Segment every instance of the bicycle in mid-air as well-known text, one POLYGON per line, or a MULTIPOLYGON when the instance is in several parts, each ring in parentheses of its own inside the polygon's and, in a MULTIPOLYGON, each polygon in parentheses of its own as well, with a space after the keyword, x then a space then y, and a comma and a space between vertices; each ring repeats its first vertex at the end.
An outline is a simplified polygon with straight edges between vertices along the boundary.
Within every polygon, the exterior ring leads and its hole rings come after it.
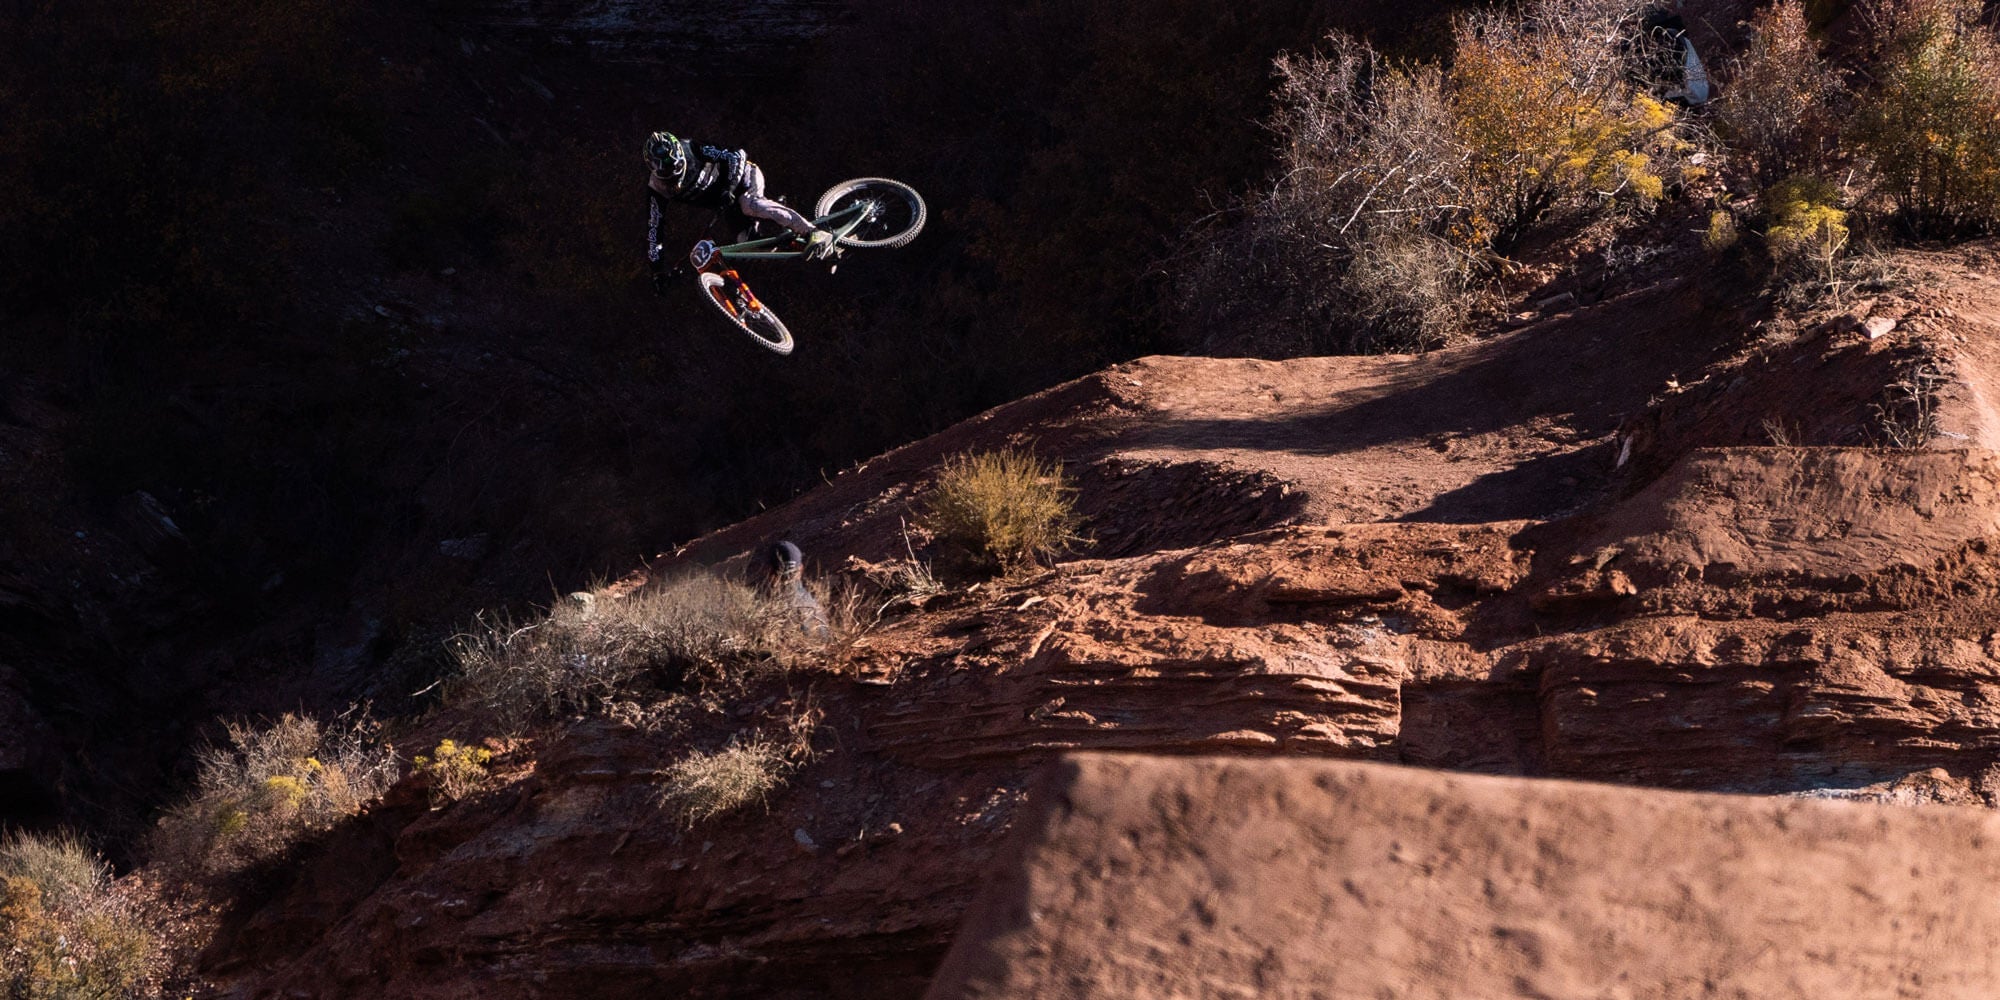
MULTIPOLYGON (((793 336, 769 305, 759 299, 732 265, 740 261, 805 259, 804 240, 788 232, 722 245, 706 238, 694 244, 687 263, 695 271, 703 300, 760 346, 783 356, 792 353, 793 336)), ((817 200, 812 220, 814 226, 832 233, 836 239, 826 260, 835 267, 843 250, 905 246, 917 236, 928 216, 922 197, 909 185, 887 178, 856 178, 832 186, 817 200)))

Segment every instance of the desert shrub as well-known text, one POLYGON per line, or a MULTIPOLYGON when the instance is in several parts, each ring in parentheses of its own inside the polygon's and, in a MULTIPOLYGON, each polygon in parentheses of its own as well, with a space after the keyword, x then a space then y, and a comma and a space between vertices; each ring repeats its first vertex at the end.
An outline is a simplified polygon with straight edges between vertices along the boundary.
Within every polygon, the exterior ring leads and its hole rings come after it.
POLYGON ((1876 419, 1875 442, 1882 447, 1898 449, 1922 449, 1938 435, 1938 416, 1939 394, 1951 380, 1950 372, 1936 363, 1921 361, 1903 366, 1896 381, 1884 387, 1881 400, 1869 405, 1876 419))
POLYGON ((1746 50, 1729 64, 1731 84, 1717 105, 1718 124, 1733 148, 1747 155, 1761 186, 1807 172, 1823 170, 1836 149, 1846 93, 1837 71, 1823 56, 1799 0, 1781 0, 1758 13, 1750 22, 1751 38, 1746 50))
POLYGON ((782 786, 790 773, 813 756, 811 739, 821 715, 810 704, 784 721, 775 734, 753 733, 732 738, 727 745, 713 752, 693 751, 659 773, 656 802, 686 829, 753 803, 767 801, 769 794, 782 786))
POLYGON ((81 839, 71 834, 35 835, 17 832, 0 841, 0 871, 10 876, 25 878, 35 884, 47 905, 59 907, 81 906, 104 891, 111 881, 110 867, 81 839))
POLYGON ((1434 67, 1394 67, 1357 39, 1336 34, 1323 54, 1278 58, 1278 110, 1271 124, 1280 139, 1281 179, 1246 209, 1241 220, 1199 249, 1189 282, 1198 300, 1217 296, 1221 310, 1198 320, 1205 327, 1226 329, 1244 321, 1274 329, 1351 328, 1331 344, 1307 334, 1283 354, 1318 350, 1420 349, 1438 344, 1463 324, 1470 302, 1466 289, 1477 264, 1461 211, 1437 207, 1462 203, 1464 152, 1459 148, 1444 76, 1434 67), (1275 316, 1265 310, 1274 298, 1281 304, 1275 316))
POLYGON ((1080 521, 1074 510, 1074 490, 1066 480, 1060 463, 1043 460, 1027 452, 1006 449, 995 452, 965 453, 947 460, 928 494, 917 523, 938 541, 985 567, 1008 569, 1026 567, 1059 555, 1080 541, 1080 521))
POLYGON ((1883 193, 1890 198, 1903 221, 1913 230, 1927 236, 1989 230, 2000 217, 2000 45, 1979 21, 1982 6, 1975 0, 1880 0, 1866 9, 1877 43, 1874 86, 1867 91, 1853 130, 1859 147, 1869 156, 1883 193))
POLYGON ((1360 316, 1368 317, 1369 343, 1381 350, 1419 351, 1442 345, 1467 323, 1473 302, 1474 259, 1461 247, 1415 227, 1380 226, 1367 242, 1356 247, 1338 286, 1360 316))
POLYGON ((1740 231, 1734 214, 1724 208, 1711 211, 1707 227, 1703 231, 1703 248, 1712 255, 1721 255, 1736 246, 1740 239, 1740 231))
POLYGON ((1465 233, 1476 245, 1504 252, 1556 209, 1599 206, 1622 194, 1647 203, 1662 198, 1666 182, 1657 163, 1676 117, 1672 108, 1633 87, 1628 77, 1635 70, 1620 43, 1637 47, 1631 4, 1585 0, 1531 0, 1518 17, 1492 11, 1466 20, 1459 29, 1450 79, 1458 139, 1467 154, 1467 190, 1472 206, 1465 233))
POLYGON ((379 742, 373 729, 364 725, 331 729, 308 717, 286 714, 266 727, 236 722, 226 725, 227 745, 211 747, 202 754, 197 789, 188 801, 166 813, 155 830, 151 843, 151 862, 196 884, 230 876, 277 856, 301 840, 354 813, 385 790, 397 776, 395 750, 379 742))
POLYGON ((134 997, 154 994, 165 971, 163 944, 145 910, 113 883, 108 866, 92 850, 74 837, 15 834, 0 842, 0 994, 12 1000, 57 1000, 134 997))
POLYGON ((490 777, 488 766, 492 757, 492 752, 482 747, 459 744, 453 739, 443 739, 431 755, 419 755, 413 760, 415 770, 426 778, 429 783, 433 808, 458 800, 483 786, 490 777))
POLYGON ((683 827, 690 828, 711 818, 766 799, 770 792, 781 786, 791 764, 777 746, 762 741, 728 746, 712 753, 694 752, 669 766, 661 776, 659 803, 673 814, 683 827))
POLYGON ((1849 245, 1848 213, 1839 207, 1839 191, 1830 183, 1814 177, 1796 177, 1778 183, 1765 196, 1767 216, 1766 243, 1781 276, 1794 281, 1834 282, 1839 261, 1849 245))
POLYGON ((457 639, 452 647, 458 670, 444 693, 447 705, 479 715, 504 731, 517 732, 536 724, 592 713, 642 680, 660 684, 703 683, 742 676, 757 669, 787 664, 795 653, 811 648, 816 640, 798 627, 789 606, 740 583, 704 574, 676 578, 627 596, 564 603, 539 622, 519 626, 495 621, 457 639))
POLYGON ((1575 226, 1614 208, 1649 206, 1696 172, 1693 143, 1674 109, 1651 96, 1639 83, 1650 55, 1635 4, 1622 0, 1529 0, 1515 13, 1492 11, 1459 19, 1450 66, 1392 64, 1360 40, 1335 34, 1320 53, 1279 58, 1278 108, 1270 124, 1278 139, 1279 170, 1270 188, 1238 207, 1236 218, 1197 237, 1181 271, 1182 306, 1193 323, 1206 329, 1339 330, 1332 336, 1303 335, 1278 349, 1407 350, 1439 346, 1461 328, 1482 290, 1524 239, 1549 227, 1575 226))

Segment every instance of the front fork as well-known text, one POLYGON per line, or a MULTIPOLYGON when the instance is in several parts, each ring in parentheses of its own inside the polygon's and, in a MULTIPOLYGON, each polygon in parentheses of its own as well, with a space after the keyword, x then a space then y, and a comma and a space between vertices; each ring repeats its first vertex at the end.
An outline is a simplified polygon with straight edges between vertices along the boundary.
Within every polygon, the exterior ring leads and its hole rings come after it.
POLYGON ((762 310, 762 304, 736 270, 725 266, 722 257, 713 241, 704 239, 696 244, 690 253, 689 262, 697 273, 712 273, 721 277, 730 296, 730 301, 739 313, 762 310))

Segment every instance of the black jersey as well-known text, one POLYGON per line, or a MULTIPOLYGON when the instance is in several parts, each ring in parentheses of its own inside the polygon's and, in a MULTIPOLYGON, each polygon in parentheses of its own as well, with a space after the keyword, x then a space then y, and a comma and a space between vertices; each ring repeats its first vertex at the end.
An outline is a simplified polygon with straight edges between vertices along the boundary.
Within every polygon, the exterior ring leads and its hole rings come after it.
POLYGON ((680 141, 687 165, 679 180, 673 200, 701 207, 721 209, 733 205, 741 195, 748 158, 743 149, 731 150, 683 139, 680 141))

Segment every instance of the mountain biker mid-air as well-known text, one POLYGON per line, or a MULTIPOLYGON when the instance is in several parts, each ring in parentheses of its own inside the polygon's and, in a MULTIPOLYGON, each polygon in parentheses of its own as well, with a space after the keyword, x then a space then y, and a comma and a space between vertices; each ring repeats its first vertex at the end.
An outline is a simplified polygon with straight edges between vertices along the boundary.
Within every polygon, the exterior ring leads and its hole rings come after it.
POLYGON ((788 228, 804 242, 808 259, 827 257, 835 245, 833 234, 815 227, 805 216, 765 195, 765 175, 743 149, 731 150, 678 137, 667 131, 652 132, 643 151, 651 172, 647 188, 649 207, 648 257, 655 291, 661 291, 665 277, 659 235, 663 201, 669 200, 700 207, 735 211, 750 218, 767 220, 788 228))

